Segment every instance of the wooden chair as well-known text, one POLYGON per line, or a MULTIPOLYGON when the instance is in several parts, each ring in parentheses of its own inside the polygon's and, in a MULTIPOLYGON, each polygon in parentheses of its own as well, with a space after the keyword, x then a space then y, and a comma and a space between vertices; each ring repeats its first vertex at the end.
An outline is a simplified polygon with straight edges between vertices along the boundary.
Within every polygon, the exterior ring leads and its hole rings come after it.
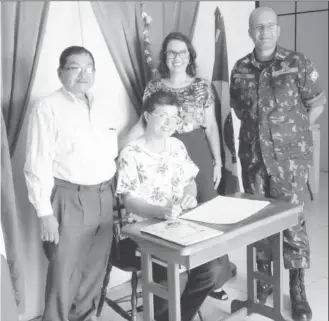
MULTIPOLYGON (((122 227, 126 224, 133 223, 128 221, 128 216, 121 197, 115 197, 113 211, 114 216, 113 227, 113 238, 111 252, 109 256, 105 275, 102 287, 100 300, 97 309, 96 315, 98 318, 101 314, 105 302, 106 303, 125 320, 132 321, 136 321, 137 317, 137 313, 143 311, 143 305, 138 306, 138 299, 142 297, 142 292, 137 292, 138 282, 138 273, 140 270, 140 260, 136 255, 135 257, 123 255, 125 252, 125 248, 129 247, 130 239, 122 237, 121 232, 122 227), (120 305, 120 303, 125 302, 125 298, 122 298, 115 300, 110 299, 107 295, 107 289, 110 279, 110 274, 113 266, 124 271, 130 272, 132 273, 131 282, 131 296, 130 300, 131 304, 131 310, 125 311, 120 305)), ((198 314, 200 321, 205 321, 199 309, 198 314)), ((155 258, 155 263, 160 264, 166 264, 156 259, 155 258)))
POLYGON ((137 302, 138 298, 142 297, 142 292, 137 293, 138 279, 137 271, 140 271, 140 265, 138 260, 133 260, 133 258, 129 261, 124 257, 121 254, 125 244, 129 239, 122 240, 121 229, 128 222, 126 218, 126 211, 120 197, 114 197, 115 202, 113 209, 114 214, 113 229, 113 237, 112 246, 107 265, 106 272, 102 287, 100 300, 97 309, 96 317, 100 316, 105 302, 124 319, 130 321, 136 321, 137 315, 138 312, 142 311, 142 306, 137 307, 137 302), (107 292, 107 288, 110 280, 110 275, 113 266, 122 270, 132 273, 131 282, 131 287, 132 291, 130 300, 131 304, 131 308, 129 311, 125 311, 119 304, 125 301, 121 299, 113 300, 106 296, 107 292))

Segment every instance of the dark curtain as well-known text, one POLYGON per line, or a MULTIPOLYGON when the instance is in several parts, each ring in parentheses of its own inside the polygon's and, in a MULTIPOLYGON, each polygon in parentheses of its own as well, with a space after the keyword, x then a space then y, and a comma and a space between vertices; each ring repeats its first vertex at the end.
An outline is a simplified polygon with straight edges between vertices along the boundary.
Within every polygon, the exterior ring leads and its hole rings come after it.
POLYGON ((11 162, 5 124, 2 113, 1 114, 1 223, 3 234, 8 265, 15 294, 16 302, 20 309, 23 310, 24 302, 23 300, 24 296, 24 287, 23 270, 21 257, 22 251, 21 247, 22 241, 20 237, 20 231, 21 229, 16 210, 16 205, 11 162))
POLYGON ((144 61, 143 50, 141 9, 139 2, 119 2, 97 1, 92 1, 91 4, 97 20, 121 79, 129 97, 137 113, 140 114, 142 103, 142 98, 145 86, 149 78, 149 71, 144 61))
POLYGON ((10 154, 12 156, 14 152, 27 108, 39 58, 49 9, 49 2, 39 1, 32 2, 16 1, 1 2, 1 34, 2 50, 1 54, 2 64, 2 104, 3 116, 6 124, 10 154))
POLYGON ((25 116, 34 79, 39 57, 48 14, 49 2, 35 2, 10 1, 1 3, 1 64, 2 68, 1 83, 1 198, 1 221, 9 270, 17 304, 20 312, 24 312, 24 285, 22 260, 21 237, 22 228, 18 219, 12 171, 11 159, 13 155, 25 116))

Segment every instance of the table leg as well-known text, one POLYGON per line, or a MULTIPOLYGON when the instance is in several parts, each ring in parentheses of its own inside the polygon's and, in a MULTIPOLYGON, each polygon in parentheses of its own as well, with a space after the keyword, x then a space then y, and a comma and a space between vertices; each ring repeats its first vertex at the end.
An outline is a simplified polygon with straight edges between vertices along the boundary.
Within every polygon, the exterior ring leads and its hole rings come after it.
POLYGON ((180 287, 179 270, 179 266, 178 264, 170 263, 166 263, 168 264, 167 268, 168 288, 169 295, 168 299, 169 313, 169 320, 176 321, 181 321, 180 295, 180 287))
POLYGON ((256 270, 256 248, 262 245, 257 242, 247 246, 247 285, 248 299, 247 301, 233 300, 231 304, 231 310, 232 316, 225 320, 234 320, 237 313, 244 317, 254 313, 259 314, 276 321, 285 321, 282 315, 282 272, 283 268, 282 247, 283 240, 282 237, 282 232, 281 232, 271 236, 272 242, 271 248, 273 261, 273 276, 266 275, 261 273, 256 270), (257 279, 262 280, 273 285, 273 308, 259 303, 257 301, 256 285, 257 279))
POLYGON ((148 252, 141 251, 142 274, 143 288, 143 320, 146 321, 153 321, 154 319, 154 309, 153 294, 150 290, 149 285, 153 282, 152 271, 152 263, 151 254, 147 253, 148 252))

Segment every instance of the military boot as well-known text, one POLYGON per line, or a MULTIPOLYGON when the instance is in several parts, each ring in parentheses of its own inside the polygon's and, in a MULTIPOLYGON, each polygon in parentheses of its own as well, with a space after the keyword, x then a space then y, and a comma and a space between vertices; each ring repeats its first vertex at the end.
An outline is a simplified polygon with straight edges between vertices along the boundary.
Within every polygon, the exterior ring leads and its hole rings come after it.
MULTIPOLYGON (((272 285, 258 279, 257 284, 257 298, 259 303, 265 304, 266 301, 268 296, 272 294, 273 290, 273 286, 272 285)), ((265 260, 258 260, 257 263, 257 267, 258 271, 264 273, 262 274, 272 275, 271 265, 271 261, 265 260)))
POLYGON ((289 275, 290 279, 289 283, 290 289, 290 293, 292 312, 292 317, 294 321, 310 321, 312 317, 312 312, 306 297, 304 280, 305 270, 300 268, 294 269, 289 270, 289 275))

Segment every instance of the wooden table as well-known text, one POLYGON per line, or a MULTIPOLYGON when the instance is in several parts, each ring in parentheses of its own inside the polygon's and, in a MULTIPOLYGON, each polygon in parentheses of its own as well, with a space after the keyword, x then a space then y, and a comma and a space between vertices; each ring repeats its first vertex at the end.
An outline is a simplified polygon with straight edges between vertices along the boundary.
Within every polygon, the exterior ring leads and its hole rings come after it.
MULTIPOLYGON (((188 270, 215 259, 235 249, 246 246, 247 250, 247 289, 248 299, 244 302, 236 300, 232 301, 231 310, 232 314, 224 320, 240 321, 245 317, 253 313, 260 314, 276 321, 284 321, 281 311, 282 307, 282 271, 283 267, 282 252, 283 230, 297 224, 298 220, 298 215, 302 210, 302 206, 294 206, 288 203, 270 200, 271 204, 254 215, 236 224, 224 225, 202 224, 225 232, 221 235, 189 246, 183 247, 167 241, 140 232, 141 228, 156 222, 155 218, 124 227, 122 231, 124 235, 128 236, 138 243, 141 251, 142 261, 143 297, 143 321, 154 321, 153 298, 154 294, 169 301, 169 321, 181 321, 180 308, 180 297, 179 266, 183 264, 188 270), (255 259, 256 248, 264 248, 263 244, 257 241, 272 235, 271 249, 273 260, 273 276, 266 275, 257 271, 255 259), (273 284, 273 308, 257 303, 256 278, 273 284), (167 264, 168 282, 167 287, 154 283, 152 277, 152 257, 159 257, 167 264)), ((229 196, 253 199, 260 199, 253 196, 241 193, 237 193, 229 196)))

